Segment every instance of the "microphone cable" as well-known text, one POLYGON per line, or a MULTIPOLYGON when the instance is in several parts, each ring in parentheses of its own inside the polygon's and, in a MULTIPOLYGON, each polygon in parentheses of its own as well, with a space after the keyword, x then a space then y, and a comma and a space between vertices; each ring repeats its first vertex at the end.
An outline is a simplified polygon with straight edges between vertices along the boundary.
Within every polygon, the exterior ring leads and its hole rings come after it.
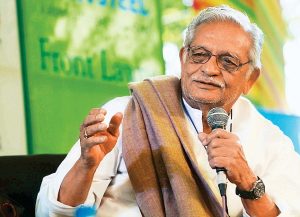
POLYGON ((227 197, 226 193, 227 187, 227 180, 224 168, 217 168, 217 179, 219 191, 222 199, 222 216, 225 217, 229 216, 228 210, 227 197))

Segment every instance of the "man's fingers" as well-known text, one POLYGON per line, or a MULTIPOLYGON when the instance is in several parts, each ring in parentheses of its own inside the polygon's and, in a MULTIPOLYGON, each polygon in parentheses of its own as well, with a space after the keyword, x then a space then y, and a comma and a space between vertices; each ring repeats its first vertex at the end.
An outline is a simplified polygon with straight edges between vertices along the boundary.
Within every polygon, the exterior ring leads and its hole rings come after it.
POLYGON ((214 169, 218 167, 219 168, 225 168, 226 170, 229 169, 230 159, 231 158, 225 157, 216 157, 218 158, 213 158, 209 160, 209 164, 212 169, 214 169))
MULTIPOLYGON (((103 113, 95 113, 93 115, 89 114, 82 125, 81 126, 80 135, 81 139, 86 139, 103 132, 107 132, 113 136, 118 136, 119 132, 119 127, 122 121, 123 116, 122 113, 117 113, 112 117, 110 121, 109 126, 103 122, 105 117, 103 113)), ((97 111, 98 112, 101 110, 99 109, 95 109, 92 111, 97 111)))
MULTIPOLYGON (((103 122, 95 124, 85 127, 83 130, 84 131, 85 129, 86 135, 87 137, 91 137, 93 135, 97 133, 105 132, 107 129, 107 124, 103 122)), ((84 135, 84 132, 83 133, 84 135)))
POLYGON ((236 135, 232 134, 233 133, 227 131, 223 129, 217 129, 213 130, 209 135, 208 133, 206 139, 209 144, 212 140, 220 138, 223 139, 229 139, 233 137, 236 137, 236 135))
POLYGON ((229 157, 233 156, 231 155, 232 151, 230 150, 225 146, 219 146, 212 148, 210 147, 212 146, 208 146, 207 150, 208 158, 209 160, 217 157, 229 157))
POLYGON ((208 145, 207 144, 206 140, 207 134, 203 132, 200 132, 198 135, 199 140, 200 140, 203 145, 204 146, 208 145))
POLYGON ((105 117, 106 111, 102 109, 93 109, 85 119, 83 123, 83 127, 94 124, 98 122, 102 122, 103 121, 105 117))
POLYGON ((119 127, 121 123, 123 118, 123 114, 119 112, 117 113, 111 118, 108 129, 107 130, 110 134, 114 136, 118 136, 119 132, 119 127))
POLYGON ((91 111, 89 113, 89 115, 101 114, 106 115, 107 111, 103 108, 95 108, 91 109, 91 111))
POLYGON ((87 148, 91 148, 93 146, 105 143, 107 141, 108 137, 105 135, 96 135, 98 136, 93 136, 86 139, 85 147, 87 148))

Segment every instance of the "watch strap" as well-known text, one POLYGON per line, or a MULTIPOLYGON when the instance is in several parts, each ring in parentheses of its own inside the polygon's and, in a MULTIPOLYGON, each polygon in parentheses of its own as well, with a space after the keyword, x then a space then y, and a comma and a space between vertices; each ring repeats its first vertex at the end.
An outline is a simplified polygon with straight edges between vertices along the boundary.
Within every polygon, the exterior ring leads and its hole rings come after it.
POLYGON ((255 200, 261 198, 265 192, 265 187, 263 182, 258 176, 257 179, 254 183, 252 189, 249 191, 245 191, 241 190, 236 187, 236 195, 240 196, 241 198, 246 199, 255 200))

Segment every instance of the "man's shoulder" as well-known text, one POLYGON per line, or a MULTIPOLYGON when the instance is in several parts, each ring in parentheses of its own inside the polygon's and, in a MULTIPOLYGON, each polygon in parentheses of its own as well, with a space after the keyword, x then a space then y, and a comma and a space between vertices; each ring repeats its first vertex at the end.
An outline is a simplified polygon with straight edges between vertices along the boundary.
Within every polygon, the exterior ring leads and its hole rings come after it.
POLYGON ((240 97, 235 104, 233 108, 233 114, 234 118, 238 121, 240 125, 245 125, 251 127, 257 128, 258 129, 262 132, 264 130, 269 131, 278 132, 279 130, 278 126, 274 125, 270 120, 265 117, 259 112, 254 104, 248 99, 244 97, 240 97))
POLYGON ((240 97, 234 105, 233 108, 233 115, 234 119, 244 125, 246 123, 248 124, 246 125, 251 125, 251 123, 255 125, 261 124, 265 125, 268 120, 264 118, 256 108, 254 104, 248 99, 244 97, 240 97))
POLYGON ((247 107, 251 108, 254 107, 253 103, 247 98, 243 96, 240 96, 236 103, 236 105, 238 105, 240 107, 247 107))

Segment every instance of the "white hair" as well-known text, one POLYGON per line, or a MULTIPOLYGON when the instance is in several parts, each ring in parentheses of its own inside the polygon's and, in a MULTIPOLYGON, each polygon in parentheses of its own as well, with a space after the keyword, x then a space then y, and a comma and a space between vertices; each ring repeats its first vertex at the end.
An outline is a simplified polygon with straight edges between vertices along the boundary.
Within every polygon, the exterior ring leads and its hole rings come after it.
POLYGON ((209 7, 201 11, 198 16, 194 18, 187 28, 183 45, 186 47, 190 45, 194 39, 196 30, 199 25, 206 23, 217 21, 229 21, 237 24, 243 28, 250 36, 252 40, 252 47, 249 54, 249 57, 252 62, 252 66, 256 68, 261 68, 261 56, 263 40, 263 33, 261 29, 254 23, 252 23, 247 15, 226 5, 222 5, 214 7, 209 7))

